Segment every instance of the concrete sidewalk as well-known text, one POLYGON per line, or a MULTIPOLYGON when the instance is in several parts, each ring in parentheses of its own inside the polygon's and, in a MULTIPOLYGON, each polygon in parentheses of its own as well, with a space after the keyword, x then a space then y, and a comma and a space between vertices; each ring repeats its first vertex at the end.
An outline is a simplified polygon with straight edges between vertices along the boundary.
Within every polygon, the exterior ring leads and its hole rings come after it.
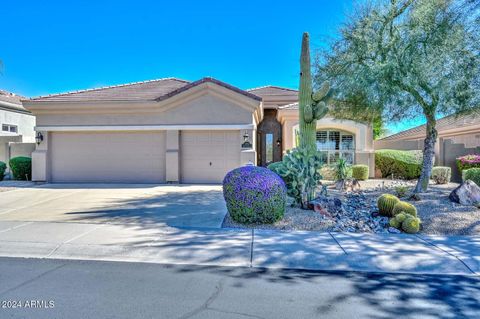
POLYGON ((253 267, 270 268, 289 268, 315 270, 336 270, 378 272, 480 275, 480 237, 449 237, 435 236, 354 234, 348 233, 289 232, 258 230, 194 229, 182 229, 170 227, 160 227, 156 224, 112 224, 57 222, 33 222, 1 221, 0 226, 0 257, 21 257, 92 260, 149 262, 155 263, 253 267))

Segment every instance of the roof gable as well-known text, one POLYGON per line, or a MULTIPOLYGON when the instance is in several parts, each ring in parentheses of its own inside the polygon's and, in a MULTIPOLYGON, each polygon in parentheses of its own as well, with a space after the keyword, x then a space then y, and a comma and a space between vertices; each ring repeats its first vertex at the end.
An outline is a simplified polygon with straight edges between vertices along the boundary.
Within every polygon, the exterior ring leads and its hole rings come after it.
POLYGON ((265 86, 249 89, 247 91, 254 94, 262 97, 266 96, 275 95, 292 96, 296 96, 298 95, 298 90, 283 87, 268 85, 266 86, 265 86))

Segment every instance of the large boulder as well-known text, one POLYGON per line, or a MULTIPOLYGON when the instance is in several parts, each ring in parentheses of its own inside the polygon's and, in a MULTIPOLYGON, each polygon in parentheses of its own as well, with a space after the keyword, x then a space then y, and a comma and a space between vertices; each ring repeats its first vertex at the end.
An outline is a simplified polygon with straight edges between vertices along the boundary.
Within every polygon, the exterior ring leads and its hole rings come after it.
POLYGON ((471 180, 467 180, 452 191, 449 196, 449 199, 453 202, 459 203, 463 205, 472 205, 476 206, 480 205, 480 187, 471 180))

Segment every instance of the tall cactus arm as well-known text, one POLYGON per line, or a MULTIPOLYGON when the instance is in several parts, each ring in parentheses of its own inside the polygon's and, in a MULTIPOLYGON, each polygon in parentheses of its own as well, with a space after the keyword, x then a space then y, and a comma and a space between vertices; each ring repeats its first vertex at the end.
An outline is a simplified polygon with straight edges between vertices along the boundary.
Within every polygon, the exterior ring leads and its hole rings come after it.
POLYGON ((316 105, 314 113, 314 118, 315 120, 319 120, 323 118, 327 113, 328 112, 328 108, 325 102, 321 101, 316 104, 316 105))
POLYGON ((314 111, 312 107, 312 105, 305 105, 303 111, 304 109, 304 119, 305 123, 311 123, 313 121, 314 117, 314 111))
POLYGON ((319 91, 315 92, 312 96, 312 99, 315 101, 322 101, 330 92, 330 86, 329 82, 325 81, 326 82, 323 82, 321 87, 319 91))

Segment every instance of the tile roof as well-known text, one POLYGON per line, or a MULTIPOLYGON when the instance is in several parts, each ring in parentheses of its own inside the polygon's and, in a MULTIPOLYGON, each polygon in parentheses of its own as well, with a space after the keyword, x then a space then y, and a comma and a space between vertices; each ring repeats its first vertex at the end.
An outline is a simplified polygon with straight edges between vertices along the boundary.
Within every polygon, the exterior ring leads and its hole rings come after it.
POLYGON ((75 102, 98 101, 138 101, 142 100, 161 101, 180 93, 200 84, 208 82, 214 83, 256 100, 261 100, 261 97, 238 88, 221 81, 208 77, 197 81, 191 82, 175 78, 165 78, 154 80, 130 83, 126 84, 104 87, 43 96, 32 98, 31 101, 38 101, 75 102))
POLYGON ((174 78, 163 78, 159 79, 111 86, 62 93, 36 97, 31 99, 31 101, 75 101, 79 102, 86 101, 120 101, 150 100, 154 100, 159 97, 188 84, 190 82, 174 78))
POLYGON ((27 98, 4 90, 0 90, 0 108, 5 109, 27 113, 31 113, 23 107, 21 100, 23 100, 27 98))
POLYGON ((275 95, 282 95, 295 96, 299 95, 297 90, 283 87, 268 85, 266 86, 265 86, 249 89, 247 91, 255 94, 262 97, 264 96, 275 95))
MULTIPOLYGON (((437 120, 436 128, 439 134, 440 134, 444 131, 457 128, 480 124, 480 111, 477 111, 471 114, 457 116, 453 115, 450 115, 437 120)), ((386 137, 378 140, 392 140, 407 139, 410 137, 425 136, 426 129, 426 125, 424 124, 386 137)))
POLYGON ((299 109, 299 103, 297 102, 295 103, 293 103, 281 106, 277 109, 281 110, 283 109, 290 110, 288 109, 297 110, 299 109))

